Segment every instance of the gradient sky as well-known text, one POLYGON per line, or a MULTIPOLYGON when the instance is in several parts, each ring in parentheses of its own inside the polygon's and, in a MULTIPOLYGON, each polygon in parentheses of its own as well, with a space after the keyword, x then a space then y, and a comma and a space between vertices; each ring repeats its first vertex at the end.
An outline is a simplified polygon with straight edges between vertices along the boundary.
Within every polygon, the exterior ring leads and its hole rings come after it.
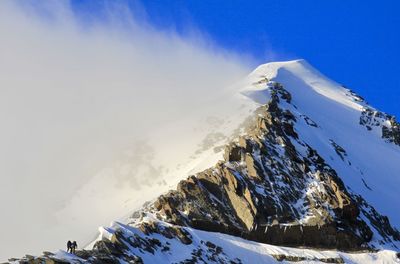
MULTIPOLYGON (((276 0, 260 1, 164 0, 162 1, 127 1, 132 9, 141 15, 156 28, 176 31, 182 35, 193 34, 194 30, 201 33, 218 46, 241 54, 251 55, 254 59, 254 66, 268 61, 304 58, 327 76, 359 93, 373 106, 383 111, 400 116, 400 79, 400 51, 400 2, 396 0, 380 1, 316 1, 312 0, 300 1, 284 1, 276 0)), ((89 14, 96 17, 101 14, 101 5, 98 1, 95 7, 87 1, 73 0, 74 7, 87 18, 89 14)))

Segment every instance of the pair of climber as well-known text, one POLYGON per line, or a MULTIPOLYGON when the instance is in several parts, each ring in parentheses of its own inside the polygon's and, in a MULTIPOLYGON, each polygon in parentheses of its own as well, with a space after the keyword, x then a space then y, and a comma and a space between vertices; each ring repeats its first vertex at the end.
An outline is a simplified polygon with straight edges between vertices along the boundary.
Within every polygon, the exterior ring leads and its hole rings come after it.
POLYGON ((77 246, 77 242, 76 241, 70 242, 72 241, 68 241, 67 244, 67 252, 70 253, 75 254, 77 246))

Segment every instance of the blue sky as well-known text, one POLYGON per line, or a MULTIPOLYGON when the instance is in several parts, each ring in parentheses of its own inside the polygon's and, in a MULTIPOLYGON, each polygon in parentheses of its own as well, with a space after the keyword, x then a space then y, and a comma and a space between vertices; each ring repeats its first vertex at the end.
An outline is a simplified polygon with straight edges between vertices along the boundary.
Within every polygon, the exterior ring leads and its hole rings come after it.
MULTIPOLYGON (((367 99, 369 103, 383 111, 400 116, 400 79, 400 53, 398 49, 400 45, 400 1, 379 1, 340 1, 277 1, 256 1, 164 0, 162 1, 128 1, 133 10, 144 9, 146 19, 156 28, 174 30, 183 35, 195 28, 220 47, 241 54, 250 54, 254 59, 254 66, 268 61, 304 58, 326 75, 352 89, 367 99)), ((75 9, 94 15, 100 14, 101 4, 97 4, 97 8, 85 1, 74 0, 75 9)))
POLYGON ((231 114, 232 106, 230 100, 222 100, 223 88, 258 65, 269 61, 304 58, 328 76, 358 92, 377 108, 399 116, 399 29, 399 0, 378 2, 364 1, 253 1, 165 0, 60 0, 0 0, 0 67, 2 74, 0 78, 2 126, 0 140, 0 158, 2 183, 0 210, 14 217, 1 219, 0 224, 11 228, 2 229, 0 258, 39 253, 43 248, 54 249, 64 247, 64 240, 72 234, 78 242, 91 239, 93 227, 104 225, 126 213, 127 200, 138 204, 127 207, 135 208, 155 192, 145 188, 161 187, 158 167, 174 168, 188 157, 187 150, 198 148, 198 143, 206 135, 191 132, 206 116, 231 114), (141 167, 134 165, 141 173, 115 174, 120 168, 119 161, 131 163, 131 153, 143 153, 140 143, 146 138, 155 145, 153 163, 157 167, 148 166, 146 157, 145 168, 149 167, 150 176, 143 176, 141 167), (113 9, 115 3, 127 4, 134 14, 134 20, 125 19, 125 9, 113 9), (218 48, 211 51, 192 41, 200 39, 208 41, 218 48), (237 62, 236 57, 218 53, 226 50, 244 57, 243 61, 237 62), (50 188, 38 195, 44 183, 48 186, 62 186, 62 188, 50 188), (31 216, 30 225, 24 223, 27 213, 31 216), (108 169, 117 160, 118 169, 108 169), (86 192, 88 186, 101 192, 86 192), (171 32, 181 34, 184 38, 176 38, 171 32), (142 26, 148 23, 157 29, 142 26), (198 32, 202 38, 193 38, 198 32), (75 12, 71 13, 69 2, 75 12), (172 148, 175 154, 169 155, 172 148))

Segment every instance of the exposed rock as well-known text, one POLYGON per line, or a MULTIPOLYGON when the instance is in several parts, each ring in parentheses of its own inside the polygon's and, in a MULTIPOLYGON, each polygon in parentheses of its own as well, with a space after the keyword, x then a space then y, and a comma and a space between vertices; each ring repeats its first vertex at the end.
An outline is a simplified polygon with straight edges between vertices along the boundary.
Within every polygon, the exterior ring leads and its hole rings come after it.
POLYGON ((225 152, 224 156, 225 160, 229 161, 230 162, 241 161, 243 152, 242 148, 234 144, 231 144, 225 148, 225 152))
MULTIPOLYGON (((336 173, 315 150, 299 139, 294 127, 296 119, 292 113, 279 107, 280 99, 290 104, 291 96, 281 85, 273 84, 271 88, 272 99, 268 104, 259 108, 256 112, 257 116, 255 125, 249 126, 246 136, 241 136, 238 141, 227 146, 225 150, 225 161, 180 183, 177 190, 159 198, 155 203, 155 207, 170 223, 178 225, 187 225, 204 230, 222 232, 261 242, 282 245, 350 249, 364 248, 372 238, 372 232, 369 225, 360 217, 360 213, 384 229, 382 233, 386 240, 398 240, 397 230, 393 229, 383 216, 375 211, 372 215, 360 209, 360 202, 346 188, 336 173), (293 144, 305 147, 307 155, 303 157, 293 144), (305 215, 309 216, 304 220, 305 215)), ((332 140, 331 142, 337 153, 343 160, 346 156, 346 151, 332 140)))
POLYGON ((248 172, 248 176, 255 178, 259 180, 260 180, 264 179, 259 175, 263 175, 262 174, 258 172, 260 171, 259 167, 252 156, 248 153, 245 156, 245 161, 247 168, 248 172))
POLYGON ((348 87, 342 86, 348 90, 348 96, 352 97, 354 101, 359 102, 366 102, 364 98, 357 94, 353 91, 349 89, 346 88, 348 87))
POLYGON ((252 153, 253 148, 253 144, 250 139, 245 138, 247 137, 242 136, 240 137, 239 138, 239 143, 238 141, 239 146, 243 149, 245 153, 252 153))
POLYGON ((347 156, 347 154, 345 150, 334 141, 332 140, 330 140, 331 145, 334 147, 335 151, 340 158, 344 161, 347 156))
POLYGON ((304 120, 307 124, 308 125, 314 127, 318 127, 317 123, 316 123, 307 116, 305 115, 301 115, 301 118, 302 116, 304 120))
POLYGON ((345 263, 343 259, 341 258, 310 258, 303 256, 297 256, 278 254, 280 255, 274 254, 276 255, 272 255, 276 260, 281 261, 299 262, 302 261, 317 261, 327 263, 345 263))
MULTIPOLYGON (((275 82, 268 82, 268 87, 271 91, 271 100, 265 105, 258 108, 254 117, 249 118, 246 123, 247 131, 235 141, 225 147, 224 160, 210 168, 179 182, 177 189, 160 196, 136 216, 142 220, 148 212, 158 219, 142 221, 136 227, 138 231, 125 233, 116 231, 111 237, 97 241, 92 250, 77 251, 78 262, 98 263, 143 263, 142 258, 132 253, 132 248, 136 252, 154 254, 158 252, 169 253, 171 248, 169 242, 162 242, 160 237, 177 240, 184 245, 193 245, 196 241, 196 237, 190 235, 188 227, 208 231, 224 233, 260 242, 278 245, 352 250, 369 249, 374 229, 381 235, 381 243, 389 243, 400 240, 400 232, 392 227, 387 217, 380 214, 360 196, 349 191, 333 168, 328 165, 318 152, 300 138, 296 131, 296 115, 287 109, 281 106, 291 104, 292 96, 282 85, 275 82)), ((360 123, 369 130, 382 127, 382 134, 385 139, 400 145, 400 128, 395 119, 367 107, 360 117, 360 123), (391 120, 389 126, 386 120, 391 120)), ((229 259, 221 247, 209 241, 201 242, 182 263, 243 263, 238 259, 229 259)), ((49 252, 40 257, 26 256, 21 263, 61 263, 49 252)), ((310 261, 304 256, 273 255, 278 261, 310 261)), ((330 143, 339 157, 344 161, 347 157, 346 151, 331 139, 330 143)), ((315 259, 311 260, 332 263, 345 263, 341 258, 315 259)), ((304 120, 309 126, 318 127, 316 123, 306 116, 297 115, 304 120)), ((220 140, 221 136, 215 135, 211 139, 220 140)), ((355 100, 362 100, 352 94, 355 100)), ((120 228, 130 229, 120 224, 120 228)))
POLYGON ((382 126, 382 137, 386 139, 390 142, 392 142, 400 146, 400 125, 396 120, 394 117, 390 117, 389 120, 390 126, 382 126))
POLYGON ((367 128, 367 130, 372 130, 373 127, 379 127, 382 133, 382 138, 388 141, 400 146, 400 125, 397 121, 395 117, 373 109, 366 107, 363 111, 360 117, 360 121, 359 123, 367 128))

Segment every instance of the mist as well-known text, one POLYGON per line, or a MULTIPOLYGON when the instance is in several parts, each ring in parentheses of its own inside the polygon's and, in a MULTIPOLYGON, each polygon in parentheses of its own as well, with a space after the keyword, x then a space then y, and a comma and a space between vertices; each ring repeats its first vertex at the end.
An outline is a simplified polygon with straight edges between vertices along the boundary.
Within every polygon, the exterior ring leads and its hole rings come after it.
POLYGON ((210 126, 217 127, 235 106, 223 98, 232 92, 233 86, 250 71, 250 60, 219 48, 195 30, 183 37, 170 30, 157 30, 122 4, 104 4, 102 18, 85 20, 72 9, 68 1, 41 1, 40 7, 35 1, 4 1, 0 1, 0 187, 0 209, 1 215, 0 260, 62 248, 68 239, 77 240, 80 247, 95 236, 98 225, 106 225, 112 220, 130 213, 146 200, 171 187, 182 177, 178 172, 186 172, 192 169, 180 170, 185 159, 196 150, 210 126))

